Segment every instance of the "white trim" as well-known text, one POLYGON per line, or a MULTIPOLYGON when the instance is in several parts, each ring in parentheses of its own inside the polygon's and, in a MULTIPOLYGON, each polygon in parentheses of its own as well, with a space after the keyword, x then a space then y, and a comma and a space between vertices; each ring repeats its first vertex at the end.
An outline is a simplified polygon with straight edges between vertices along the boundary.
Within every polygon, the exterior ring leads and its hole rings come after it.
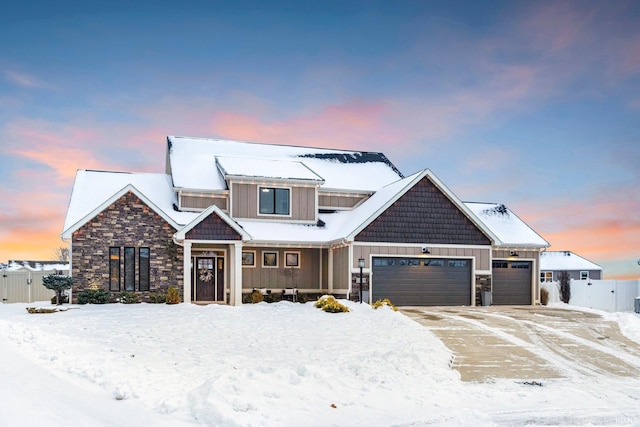
POLYGON ((268 250, 262 250, 261 253, 261 268, 279 268, 279 255, 280 251, 268 250), (264 259, 266 253, 275 253, 276 255, 276 265, 273 266, 265 265, 265 257, 264 259))
MULTIPOLYGON (((256 187, 257 189, 256 193, 257 199, 257 217, 273 217, 274 219, 285 218, 291 218, 293 214, 292 197, 293 194, 292 187, 288 186, 273 186, 259 185, 259 183, 256 187), (289 214, 278 214, 274 213, 270 214, 264 214, 260 212, 260 196, 263 188, 275 190, 275 189, 287 189, 289 198, 288 205, 289 214)), ((274 212, 276 209, 275 191, 274 192, 274 212)))
POLYGON ((72 234, 92 219, 111 205, 130 192, 136 196, 156 213, 160 216, 170 225, 176 230, 180 229, 180 225, 179 225, 161 209, 158 207, 139 190, 131 184, 128 184, 120 190, 107 199, 97 207, 61 233, 61 238, 66 239, 72 238, 72 234))
MULTIPOLYGON (((193 282, 194 291, 193 300, 195 302, 206 302, 204 301, 199 301, 196 299, 197 291, 197 281, 194 276, 198 273, 196 262, 198 258, 214 258, 214 271, 216 275, 216 287, 214 288, 214 302, 220 302, 230 304, 230 301, 227 300, 228 280, 227 270, 228 254, 227 248, 210 248, 209 250, 216 252, 222 252, 222 255, 214 254, 216 255, 207 255, 204 253, 192 252, 191 257, 193 261, 193 267, 189 275, 194 275, 193 282), (218 258, 222 258, 224 263, 223 274, 223 281, 222 285, 223 291, 223 300, 221 301, 215 300, 217 296, 217 290, 219 287, 217 283, 217 273, 218 269, 217 264, 218 258)), ((198 248, 198 250, 207 250, 207 248, 198 248)))
POLYGON ((328 293, 333 293, 333 283, 334 279, 333 274, 333 264, 334 252, 333 254, 334 249, 330 246, 328 249, 328 284, 327 282, 328 293))
POLYGON ((295 268, 300 269, 301 267, 301 251, 284 251, 283 255, 284 263, 284 268, 295 268), (297 265, 288 265, 287 260, 287 255, 289 254, 293 254, 297 255, 297 265))
POLYGON ((256 250, 242 250, 240 263, 241 261, 242 268, 256 268, 257 264, 256 255, 257 255, 256 250), (244 253, 253 253, 253 261, 254 261, 252 265, 244 264, 244 253))
POLYGON ((192 276, 192 270, 191 266, 192 260, 191 250, 192 244, 189 240, 183 243, 183 297, 185 303, 191 303, 192 301, 191 288, 192 276))
POLYGON ((229 293, 230 299, 229 304, 233 306, 242 305, 242 290, 243 272, 241 262, 242 243, 236 242, 233 246, 233 250, 230 251, 229 269, 230 273, 229 282, 229 293))
POLYGON ((474 249, 491 250, 493 247, 490 245, 467 245, 445 244, 433 244, 426 242, 420 244, 410 243, 400 243, 370 242, 354 241, 351 245, 358 246, 369 246, 392 247, 412 247, 420 248, 425 245, 431 248, 441 248, 464 249, 474 249))

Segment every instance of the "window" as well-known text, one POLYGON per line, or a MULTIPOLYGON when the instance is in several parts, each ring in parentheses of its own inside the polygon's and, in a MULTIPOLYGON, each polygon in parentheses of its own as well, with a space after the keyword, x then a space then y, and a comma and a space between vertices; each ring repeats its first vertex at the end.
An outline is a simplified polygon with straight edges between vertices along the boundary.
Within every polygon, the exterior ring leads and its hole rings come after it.
POLYGON ((262 266, 268 268, 277 268, 278 266, 278 252, 263 252, 263 261, 262 266))
POLYGON ((291 268, 300 268, 300 252, 285 252, 285 266, 291 268))
POLYGON ((540 274, 540 280, 542 283, 547 282, 552 282, 553 280, 553 273, 550 271, 542 271, 540 274))
POLYGON ((508 262, 504 261, 493 261, 492 266, 492 268, 508 268, 508 262))
POLYGON ((528 262, 512 262, 511 264, 511 268, 514 269, 529 269, 530 267, 530 263, 528 262))
POLYGON ((150 249, 146 247, 140 247, 139 250, 139 291, 150 291, 150 249))
POLYGON ((243 251, 242 254, 242 266, 245 267, 255 267, 255 251, 243 251))
POLYGON ((427 267, 443 267, 444 265, 444 260, 442 259, 425 259, 424 262, 424 266, 427 267))
POLYGON ((290 190, 286 188, 275 188, 259 187, 259 214, 268 215, 290 215, 290 190))
POLYGON ((589 278, 589 272, 587 271, 580 271, 580 280, 588 280, 589 278))
POLYGON ((135 248, 131 247, 124 247, 124 287, 125 291, 135 291, 135 248))
POLYGON ((467 267, 468 265, 468 261, 466 260, 448 260, 448 267, 452 267, 456 268, 467 267))
POLYGON ((109 247, 109 291, 120 291, 120 247, 109 247))

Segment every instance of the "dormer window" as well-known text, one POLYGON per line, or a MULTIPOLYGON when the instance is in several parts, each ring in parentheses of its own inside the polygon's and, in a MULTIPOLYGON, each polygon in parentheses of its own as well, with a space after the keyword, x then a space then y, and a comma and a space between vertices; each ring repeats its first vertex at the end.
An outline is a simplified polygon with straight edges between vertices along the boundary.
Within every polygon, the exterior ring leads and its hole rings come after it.
POLYGON ((259 214, 264 215, 290 215, 290 188, 281 188, 259 187, 259 214))

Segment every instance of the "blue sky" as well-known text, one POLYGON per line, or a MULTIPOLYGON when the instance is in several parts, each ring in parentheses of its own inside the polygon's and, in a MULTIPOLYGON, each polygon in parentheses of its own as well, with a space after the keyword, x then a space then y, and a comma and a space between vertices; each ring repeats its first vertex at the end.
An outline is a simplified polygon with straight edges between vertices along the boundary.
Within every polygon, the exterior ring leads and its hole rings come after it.
POLYGON ((64 1, 7 5, 0 16, 0 177, 5 185, 0 191, 0 258, 48 258, 57 246, 75 172, 79 168, 163 172, 165 136, 170 134, 382 151, 406 174, 430 167, 462 200, 504 202, 552 244, 552 250, 573 250, 605 267, 605 277, 640 277, 640 189, 640 3, 633 1, 549 1, 249 2, 149 2, 96 4, 64 1))

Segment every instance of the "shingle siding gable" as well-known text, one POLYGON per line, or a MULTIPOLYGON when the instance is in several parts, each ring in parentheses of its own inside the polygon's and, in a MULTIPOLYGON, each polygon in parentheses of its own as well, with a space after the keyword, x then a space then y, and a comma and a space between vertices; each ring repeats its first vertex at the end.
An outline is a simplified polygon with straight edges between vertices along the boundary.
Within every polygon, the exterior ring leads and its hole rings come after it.
POLYGON ((214 212, 213 212, 194 227, 186 233, 186 239, 195 240, 241 240, 242 238, 235 230, 214 212))
POLYGON ((473 222, 426 177, 424 177, 388 208, 355 237, 356 241, 370 242, 451 244, 468 245, 490 245, 491 241, 473 222))

